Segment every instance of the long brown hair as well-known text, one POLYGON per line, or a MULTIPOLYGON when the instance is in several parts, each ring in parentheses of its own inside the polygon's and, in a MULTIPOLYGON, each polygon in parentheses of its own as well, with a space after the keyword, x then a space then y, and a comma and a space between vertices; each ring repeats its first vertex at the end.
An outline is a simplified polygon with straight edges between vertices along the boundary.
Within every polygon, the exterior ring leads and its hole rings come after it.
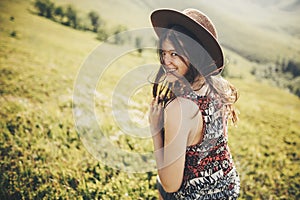
POLYGON ((228 118, 232 120, 234 124, 238 121, 238 116, 233 104, 238 100, 238 94, 236 88, 230 83, 219 75, 210 75, 217 70, 221 70, 213 63, 215 63, 204 48, 202 46, 200 42, 194 40, 195 37, 187 30, 179 26, 174 26, 164 32, 159 39, 158 48, 157 48, 161 66, 156 76, 152 92, 154 97, 159 96, 163 96, 162 102, 165 106, 179 95, 183 92, 188 92, 185 90, 199 90, 206 83, 209 87, 209 91, 208 95, 213 94, 219 98, 224 105, 225 111, 227 114, 228 118), (162 45, 165 40, 169 40, 173 45, 180 59, 188 65, 188 71, 181 80, 173 83, 163 82, 159 82, 164 75, 162 52, 162 45), (190 63, 186 63, 183 57, 188 59, 190 63))

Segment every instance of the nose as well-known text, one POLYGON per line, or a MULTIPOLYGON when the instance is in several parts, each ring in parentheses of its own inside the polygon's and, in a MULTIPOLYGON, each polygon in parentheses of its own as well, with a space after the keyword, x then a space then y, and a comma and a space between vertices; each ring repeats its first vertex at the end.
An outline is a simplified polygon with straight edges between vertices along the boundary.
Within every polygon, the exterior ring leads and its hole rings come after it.
POLYGON ((172 59, 170 55, 166 53, 163 57, 164 64, 168 66, 169 65, 172 63, 172 59))

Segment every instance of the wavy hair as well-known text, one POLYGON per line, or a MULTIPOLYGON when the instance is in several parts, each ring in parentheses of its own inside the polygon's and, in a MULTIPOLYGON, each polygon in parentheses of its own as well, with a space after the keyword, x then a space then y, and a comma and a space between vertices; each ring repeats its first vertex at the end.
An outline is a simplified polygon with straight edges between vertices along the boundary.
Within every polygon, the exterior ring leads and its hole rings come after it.
POLYGON ((206 84, 208 85, 209 91, 207 95, 212 95, 220 99, 224 106, 224 110, 229 120, 230 118, 235 125, 238 120, 238 113, 233 105, 238 100, 238 94, 237 89, 220 75, 212 75, 218 70, 220 70, 204 48, 199 41, 195 41, 192 33, 180 26, 174 26, 169 29, 166 29, 159 39, 157 51, 160 60, 161 66, 155 78, 152 91, 154 97, 159 96, 163 96, 162 100, 164 105, 165 106, 183 92, 187 92, 187 90, 192 90, 196 91, 201 89, 206 84), (184 77, 184 81, 177 81, 173 83, 163 82, 159 82, 164 75, 162 52, 162 45, 165 40, 171 41, 180 59, 187 64, 188 70, 184 77), (186 63, 184 57, 188 59, 190 63, 186 63))

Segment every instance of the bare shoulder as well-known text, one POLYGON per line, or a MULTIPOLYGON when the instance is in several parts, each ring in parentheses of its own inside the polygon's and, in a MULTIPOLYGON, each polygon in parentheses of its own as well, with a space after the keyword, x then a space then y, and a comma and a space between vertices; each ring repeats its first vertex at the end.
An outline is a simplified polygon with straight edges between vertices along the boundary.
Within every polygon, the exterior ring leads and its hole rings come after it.
POLYGON ((169 103, 165 109, 165 112, 170 116, 175 116, 173 117, 180 115, 185 118, 190 118, 194 116, 198 111, 199 108, 198 107, 196 103, 188 99, 182 97, 178 97, 169 103))

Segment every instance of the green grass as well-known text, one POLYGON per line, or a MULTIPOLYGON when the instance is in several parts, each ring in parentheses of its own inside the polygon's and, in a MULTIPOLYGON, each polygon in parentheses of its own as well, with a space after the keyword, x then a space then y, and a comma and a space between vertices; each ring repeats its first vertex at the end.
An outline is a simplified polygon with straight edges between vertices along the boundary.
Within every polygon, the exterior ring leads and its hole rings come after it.
MULTIPOLYGON (((91 33, 76 31, 30 13, 31 6, 28 1, 15 0, 11 1, 3 0, 0 4, 0 128, 0 175, 0 199, 148 199, 156 199, 155 180, 156 172, 134 174, 113 169, 96 160, 86 149, 76 131, 72 113, 72 97, 74 82, 81 65, 89 54, 99 43, 91 33), (14 15, 14 21, 9 19, 14 15)), ((239 89, 240 97, 236 107, 241 111, 238 128, 230 127, 229 144, 241 178, 241 199, 300 199, 299 184, 300 112, 300 101, 297 97, 263 82, 256 82, 249 72, 255 64, 226 49, 226 54, 229 60, 228 68, 232 77, 230 81, 239 89)), ((104 112, 110 113, 109 100, 116 81, 130 70, 132 66, 152 62, 155 58, 154 53, 146 51, 141 57, 134 53, 122 57, 111 66, 97 87, 100 97, 96 98, 95 109, 97 115, 102 117, 104 112), (125 68, 119 69, 120 64, 125 68)), ((122 135, 113 144, 129 151, 152 151, 151 140, 145 141, 122 135)), ((149 87, 145 86, 132 96, 130 107, 134 111, 146 112, 150 96, 149 87)), ((109 113, 102 125, 107 136, 114 136, 119 130, 109 113)), ((137 113, 133 112, 129 115, 134 119, 147 120, 137 113)), ((113 45, 109 50, 113 51, 113 45)))
POLYGON ((232 81, 239 86, 241 96, 237 105, 241 113, 240 118, 241 120, 237 128, 231 128, 231 149, 240 169, 241 181, 243 198, 278 199, 297 199, 299 196, 298 190, 299 174, 298 164, 299 166, 299 119, 300 115, 299 110, 299 99, 287 93, 276 88, 272 88, 268 85, 249 81, 242 83, 239 81, 232 81))

